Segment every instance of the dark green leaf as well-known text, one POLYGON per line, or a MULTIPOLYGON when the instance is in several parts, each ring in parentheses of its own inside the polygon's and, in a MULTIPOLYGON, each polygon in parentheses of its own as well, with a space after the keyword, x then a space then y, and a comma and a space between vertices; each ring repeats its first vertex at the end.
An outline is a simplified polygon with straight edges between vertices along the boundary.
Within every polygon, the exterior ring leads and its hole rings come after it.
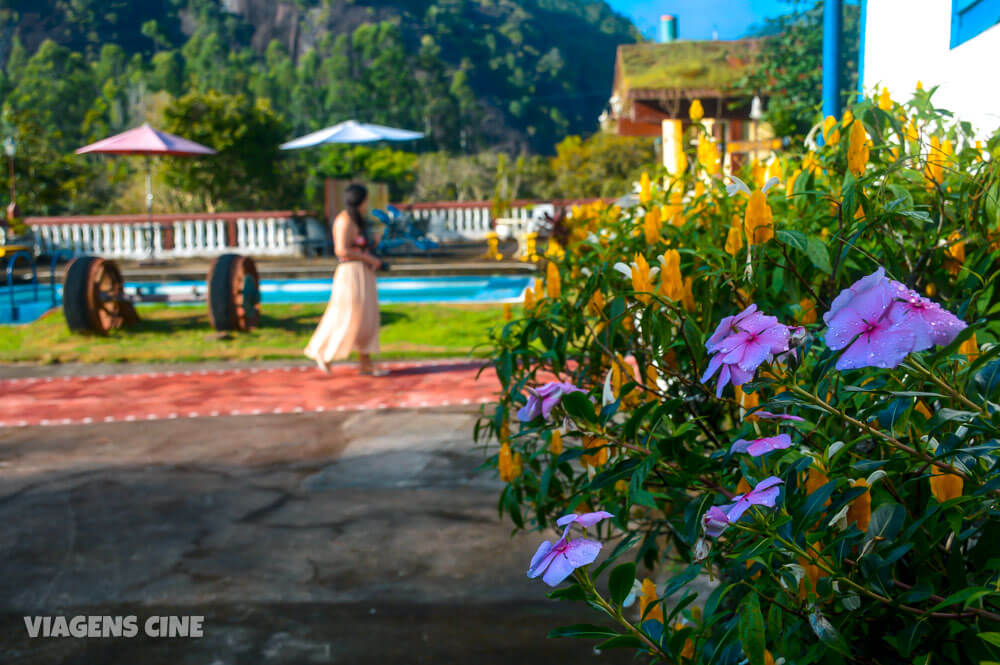
POLYGON ((609 590, 611 598, 615 605, 621 605, 630 593, 635 580, 636 566, 634 562, 628 562, 615 567, 611 572, 609 576, 609 590))

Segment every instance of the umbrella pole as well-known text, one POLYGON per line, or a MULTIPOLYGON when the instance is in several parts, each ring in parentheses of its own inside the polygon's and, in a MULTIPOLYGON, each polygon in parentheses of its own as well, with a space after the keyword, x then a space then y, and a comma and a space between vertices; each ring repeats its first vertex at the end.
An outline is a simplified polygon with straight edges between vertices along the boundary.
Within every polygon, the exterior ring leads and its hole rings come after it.
POLYGON ((154 230, 152 217, 153 201, 151 178, 151 155, 145 155, 146 177, 145 175, 146 191, 147 225, 146 233, 150 261, 154 258, 155 249, 154 248, 154 230))

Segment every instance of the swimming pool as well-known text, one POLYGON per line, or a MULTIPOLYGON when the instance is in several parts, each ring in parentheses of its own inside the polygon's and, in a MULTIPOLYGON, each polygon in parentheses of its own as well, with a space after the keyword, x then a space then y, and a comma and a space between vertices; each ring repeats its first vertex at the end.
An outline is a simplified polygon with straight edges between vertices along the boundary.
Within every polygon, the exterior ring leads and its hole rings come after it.
MULTIPOLYGON (((378 277, 377 282, 380 304, 415 303, 485 304, 520 301, 524 290, 534 281, 530 276, 486 275, 482 276, 440 276, 413 278, 407 277, 378 277)), ((261 303, 268 304, 325 303, 330 297, 331 279, 273 280, 265 279, 260 282, 261 303)), ((16 305, 13 318, 9 301, 10 295, 6 287, 0 287, 0 324, 18 324, 33 321, 51 307, 52 296, 50 287, 40 285, 36 301, 33 286, 14 286, 14 293, 16 305)), ((206 282, 175 281, 171 282, 125 282, 126 294, 135 295, 139 292, 151 295, 182 294, 205 298, 206 282)), ((61 285, 56 286, 56 299, 61 303, 61 285)))

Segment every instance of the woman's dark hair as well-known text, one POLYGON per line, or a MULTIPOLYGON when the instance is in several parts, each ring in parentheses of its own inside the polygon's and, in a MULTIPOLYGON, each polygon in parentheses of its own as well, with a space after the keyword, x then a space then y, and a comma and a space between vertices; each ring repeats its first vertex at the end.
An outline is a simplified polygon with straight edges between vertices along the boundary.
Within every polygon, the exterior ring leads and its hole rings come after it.
POLYGON ((357 227, 360 234, 364 239, 367 246, 369 240, 367 234, 366 223, 364 217, 360 212, 359 207, 366 201, 368 194, 366 188, 360 184, 352 183, 345 188, 344 195, 345 208, 348 215, 357 227))

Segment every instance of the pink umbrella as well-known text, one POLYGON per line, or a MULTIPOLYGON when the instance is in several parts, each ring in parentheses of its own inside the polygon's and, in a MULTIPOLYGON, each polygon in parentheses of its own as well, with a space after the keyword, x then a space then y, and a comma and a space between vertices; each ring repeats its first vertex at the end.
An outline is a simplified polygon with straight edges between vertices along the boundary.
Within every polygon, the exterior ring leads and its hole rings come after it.
MULTIPOLYGON (((191 156, 216 154, 215 150, 192 141, 155 129, 145 123, 141 126, 76 149, 76 154, 98 153, 105 154, 144 155, 146 166, 146 193, 147 213, 149 217, 149 234, 152 230, 152 212, 153 198, 151 182, 151 156, 156 155, 191 156)), ((153 252, 152 237, 148 239, 151 256, 153 252)))

